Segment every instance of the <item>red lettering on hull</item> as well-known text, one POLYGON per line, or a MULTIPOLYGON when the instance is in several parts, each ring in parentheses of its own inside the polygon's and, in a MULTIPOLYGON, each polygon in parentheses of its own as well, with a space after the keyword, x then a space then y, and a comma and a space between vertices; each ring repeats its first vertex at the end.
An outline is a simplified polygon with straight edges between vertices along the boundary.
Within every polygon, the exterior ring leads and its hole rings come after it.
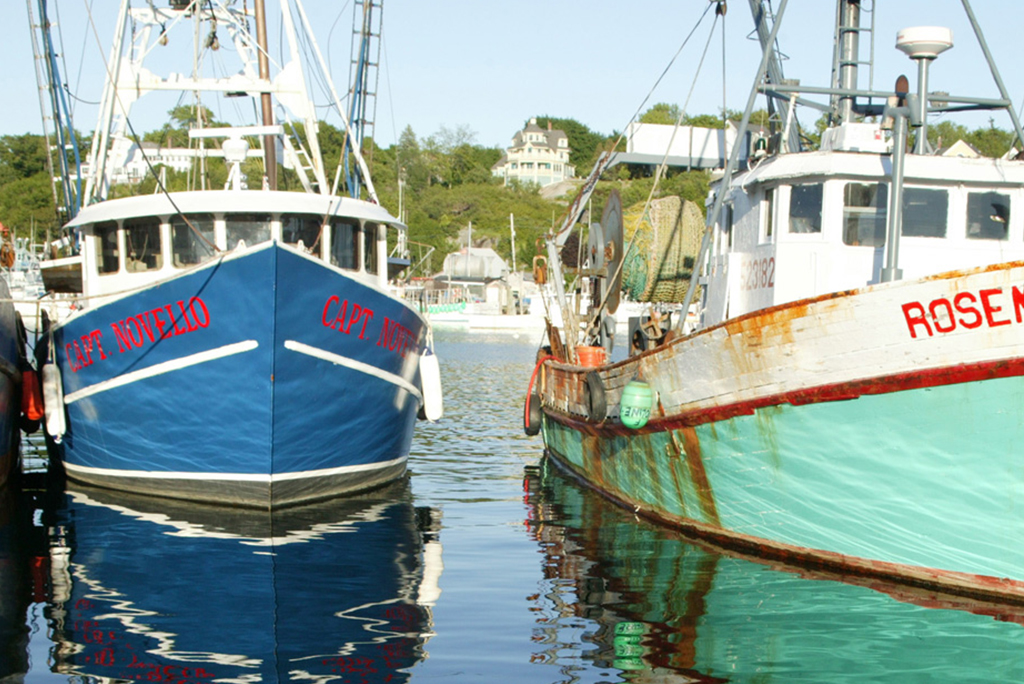
POLYGON ((943 296, 926 303, 913 301, 902 304, 902 309, 910 336, 914 339, 948 334, 958 330, 974 330, 982 327, 994 328, 1024 321, 1024 288, 1014 285, 1008 292, 1001 287, 983 289, 976 292, 959 292, 951 298, 943 296))

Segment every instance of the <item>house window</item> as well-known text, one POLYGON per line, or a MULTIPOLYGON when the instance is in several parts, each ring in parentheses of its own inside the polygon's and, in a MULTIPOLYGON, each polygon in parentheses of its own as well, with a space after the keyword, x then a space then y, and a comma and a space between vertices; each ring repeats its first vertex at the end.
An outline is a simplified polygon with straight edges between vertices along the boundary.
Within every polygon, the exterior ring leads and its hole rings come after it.
POLYGON ((1007 240, 1010 209, 1010 196, 995 192, 969 192, 967 206, 967 239, 978 239, 1007 240))
POLYGON ((846 245, 880 246, 885 243, 887 208, 887 184, 872 184, 850 183, 844 188, 843 239, 846 245))
POLYGON ((791 189, 789 217, 789 233, 820 233, 822 229, 822 202, 823 184, 794 185, 791 189))
POLYGON ((946 236, 947 227, 948 191, 939 189, 905 188, 903 192, 902 203, 902 216, 901 235, 912 237, 933 237, 942 238, 946 236))

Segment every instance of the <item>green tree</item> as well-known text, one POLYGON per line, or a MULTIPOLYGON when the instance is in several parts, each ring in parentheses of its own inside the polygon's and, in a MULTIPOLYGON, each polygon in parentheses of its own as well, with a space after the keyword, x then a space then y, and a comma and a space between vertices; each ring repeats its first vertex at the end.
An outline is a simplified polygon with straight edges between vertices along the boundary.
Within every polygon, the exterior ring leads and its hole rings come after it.
POLYGON ((1009 151, 1015 140, 1015 136, 1008 131, 994 127, 994 122, 990 119, 988 127, 974 130, 964 140, 971 143, 983 156, 993 158, 1000 158, 1009 151))
POLYGON ((641 115, 639 122, 643 123, 669 125, 675 125, 680 118, 681 111, 677 104, 659 103, 654 105, 641 115))

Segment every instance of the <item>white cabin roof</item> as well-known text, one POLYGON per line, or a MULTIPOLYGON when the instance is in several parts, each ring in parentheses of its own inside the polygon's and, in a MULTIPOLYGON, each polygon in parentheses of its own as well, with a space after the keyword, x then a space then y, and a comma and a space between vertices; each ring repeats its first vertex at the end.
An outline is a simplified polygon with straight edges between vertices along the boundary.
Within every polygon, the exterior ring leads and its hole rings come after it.
POLYGON ((290 213, 310 213, 350 217, 394 225, 401 225, 385 208, 370 202, 350 198, 297 192, 271 191, 223 191, 182 192, 138 196, 108 200, 84 208, 67 226, 72 227, 112 220, 119 220, 142 216, 169 216, 181 213, 230 213, 234 212, 275 214, 290 213))

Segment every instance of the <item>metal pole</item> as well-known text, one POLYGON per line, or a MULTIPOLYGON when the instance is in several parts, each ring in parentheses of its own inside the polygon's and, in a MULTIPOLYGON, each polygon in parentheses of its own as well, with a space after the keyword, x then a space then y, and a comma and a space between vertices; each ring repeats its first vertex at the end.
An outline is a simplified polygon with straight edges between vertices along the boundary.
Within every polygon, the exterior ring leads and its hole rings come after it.
MULTIPOLYGON (((902 206, 904 163, 906 151, 907 131, 907 107, 897 107, 889 110, 889 114, 894 117, 893 128, 893 143, 892 170, 886 243, 886 261, 880 276, 881 282, 890 282, 902 279, 902 271, 898 266, 899 248, 902 226, 902 206)), ((924 128, 918 135, 923 134, 924 128)))
POLYGON ((516 258, 515 237, 514 218, 514 214, 510 212, 510 224, 511 240, 512 262, 512 268, 514 274, 516 271, 516 258))
MULTIPOLYGON (((265 5, 264 0, 255 0, 254 4, 258 55, 259 79, 270 82, 265 5)), ((277 189, 277 174, 276 141, 275 136, 267 133, 264 137, 264 156, 268 187, 271 191, 277 189)), ((273 126, 273 113, 271 96, 270 92, 263 92, 261 96, 262 122, 264 126, 273 126)))

